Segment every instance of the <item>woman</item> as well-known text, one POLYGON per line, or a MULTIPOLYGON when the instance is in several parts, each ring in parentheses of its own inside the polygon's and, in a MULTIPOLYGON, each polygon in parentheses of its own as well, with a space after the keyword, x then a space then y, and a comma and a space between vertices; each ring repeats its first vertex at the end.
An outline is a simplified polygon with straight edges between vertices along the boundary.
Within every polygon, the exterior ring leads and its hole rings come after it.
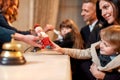
POLYGON ((99 34, 100 30, 114 24, 120 24, 120 14, 119 16, 120 12, 120 1, 118 0, 98 0, 96 4, 96 9, 97 17, 99 21, 99 28, 97 28, 93 31, 91 36, 93 36, 90 38, 94 38, 95 35, 97 38, 95 41, 96 41, 96 42, 100 40, 100 38, 99 34))
POLYGON ((2 47, 2 46, 5 42, 9 42, 11 38, 11 34, 14 34, 15 32, 15 37, 16 39, 27 43, 33 45, 33 46, 37 44, 38 45, 35 41, 34 38, 35 37, 31 35, 27 35, 25 34, 30 34, 30 31, 20 31, 13 27, 12 24, 15 20, 16 21, 18 13, 19 4, 19 0, 0 0, 0 36, 1 34, 0 39, 0 51, 2 47))
POLYGON ((104 20, 106 20, 108 24, 120 24, 120 14, 119 16, 120 12, 120 1, 118 0, 98 0, 97 5, 96 3, 97 7, 97 10, 96 8, 97 11, 96 10, 97 14, 98 19, 104 22, 104 20))
POLYGON ((16 21, 18 13, 19 4, 19 0, 0 0, 0 26, 8 29, 13 30, 19 33, 24 34, 30 34, 30 31, 22 31, 18 30, 12 26, 12 24, 15 20, 16 21))

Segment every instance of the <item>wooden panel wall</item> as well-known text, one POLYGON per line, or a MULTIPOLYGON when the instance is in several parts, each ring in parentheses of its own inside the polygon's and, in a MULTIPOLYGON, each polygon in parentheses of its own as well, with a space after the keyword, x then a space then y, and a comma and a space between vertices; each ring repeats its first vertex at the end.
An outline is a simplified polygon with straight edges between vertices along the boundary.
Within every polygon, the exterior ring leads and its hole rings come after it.
POLYGON ((60 0, 59 12, 57 13, 59 13, 57 21, 57 23, 58 27, 62 20, 63 21, 65 19, 69 18, 75 21, 76 23, 79 27, 79 28, 83 27, 84 23, 82 18, 81 15, 81 10, 82 0, 60 0))
MULTIPOLYGON (((59 2, 59 0, 35 0, 35 4, 34 11, 35 9, 34 13, 35 11, 34 18, 34 24, 37 23, 38 23, 43 27, 47 24, 52 24, 54 27, 56 25, 58 12, 59 2)), ((49 32, 48 34, 52 40, 53 37, 53 32, 49 32)))

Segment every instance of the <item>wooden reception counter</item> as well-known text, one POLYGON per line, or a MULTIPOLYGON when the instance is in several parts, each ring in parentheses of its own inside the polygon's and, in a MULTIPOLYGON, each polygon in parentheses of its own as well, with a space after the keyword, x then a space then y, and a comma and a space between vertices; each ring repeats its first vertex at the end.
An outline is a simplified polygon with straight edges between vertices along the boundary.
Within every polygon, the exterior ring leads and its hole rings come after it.
MULTIPOLYGON (((27 62, 26 64, 22 65, 0 65, 0 80, 69 80, 73 79, 71 77, 70 60, 70 59, 68 55, 58 55, 60 54, 56 55, 52 54, 51 55, 42 53, 43 54, 39 53, 25 53, 24 56, 27 62)), ((52 51, 46 51, 48 52, 44 52, 47 53, 52 53, 52 51)))

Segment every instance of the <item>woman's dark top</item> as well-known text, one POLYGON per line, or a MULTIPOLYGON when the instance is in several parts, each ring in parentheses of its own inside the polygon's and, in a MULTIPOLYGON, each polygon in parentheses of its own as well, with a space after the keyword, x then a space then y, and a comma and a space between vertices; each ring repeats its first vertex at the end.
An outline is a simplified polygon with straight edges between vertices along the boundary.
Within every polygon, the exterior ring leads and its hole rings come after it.
POLYGON ((5 28, 8 29, 12 30, 18 33, 26 35, 26 34, 30 34, 30 31, 22 31, 18 30, 15 28, 9 25, 6 19, 3 15, 4 14, 0 13, 0 26, 5 28))
POLYGON ((2 50, 2 45, 6 42, 10 42, 11 38, 11 35, 15 33, 15 31, 4 28, 0 26, 0 53, 2 50))

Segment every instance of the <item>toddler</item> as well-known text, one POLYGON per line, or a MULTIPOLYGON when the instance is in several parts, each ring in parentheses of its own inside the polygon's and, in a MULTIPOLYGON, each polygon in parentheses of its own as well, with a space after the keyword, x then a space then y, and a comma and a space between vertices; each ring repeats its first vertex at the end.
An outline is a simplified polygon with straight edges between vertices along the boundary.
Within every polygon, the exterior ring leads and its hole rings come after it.
POLYGON ((42 26, 41 28, 39 24, 38 24, 34 26, 35 33, 36 33, 38 37, 39 35, 40 40, 37 42, 39 43, 43 46, 40 47, 43 49, 45 48, 50 49, 52 46, 53 48, 53 45, 50 40, 47 34, 43 31, 42 26))

